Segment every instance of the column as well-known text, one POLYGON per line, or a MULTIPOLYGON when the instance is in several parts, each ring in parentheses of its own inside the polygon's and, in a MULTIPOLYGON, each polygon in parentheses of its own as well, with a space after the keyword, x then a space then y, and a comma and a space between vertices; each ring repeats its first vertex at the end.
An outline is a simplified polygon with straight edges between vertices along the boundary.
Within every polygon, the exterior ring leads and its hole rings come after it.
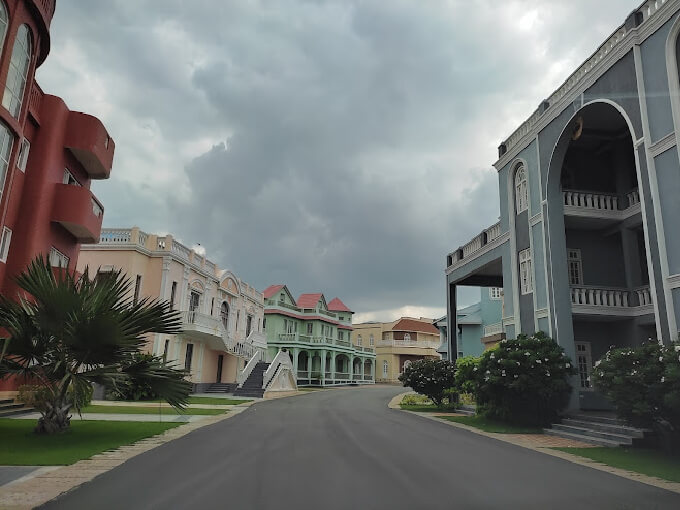
POLYGON ((349 363, 349 381, 351 381, 353 380, 354 370, 354 355, 352 354, 350 354, 349 363))
POLYGON ((297 379, 298 373, 298 360, 299 348, 293 348, 291 349, 292 353, 292 357, 293 369, 295 376, 296 380, 297 379))
POLYGON ((331 351, 331 378, 333 382, 334 383, 335 383, 336 373, 336 355, 337 355, 336 351, 331 351))
POLYGON ((456 311, 456 284, 449 284, 447 279, 447 342, 448 360, 455 361, 457 356, 457 327, 456 318, 457 320, 456 311))
POLYGON ((622 248, 626 282, 626 286, 631 289, 642 285, 642 276, 640 255, 638 245, 637 233, 627 228, 621 228, 621 234, 622 248))
POLYGON ((326 355, 327 351, 322 349, 321 354, 321 362, 320 366, 321 378, 321 385, 323 386, 325 385, 326 363, 326 355))
POLYGON ((377 358, 373 358, 375 359, 372 359, 371 367, 372 377, 373 382, 375 383, 375 376, 376 362, 377 358))
POLYGON ((365 358, 361 358, 361 372, 362 380, 365 380, 365 358))

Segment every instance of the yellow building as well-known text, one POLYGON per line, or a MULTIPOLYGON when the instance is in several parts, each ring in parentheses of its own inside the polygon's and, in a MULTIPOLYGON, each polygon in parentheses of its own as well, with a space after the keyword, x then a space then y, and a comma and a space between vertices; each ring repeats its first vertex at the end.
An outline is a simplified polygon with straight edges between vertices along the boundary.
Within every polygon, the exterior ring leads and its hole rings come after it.
POLYGON ((135 227, 130 229, 102 229, 100 243, 95 245, 82 245, 77 268, 81 273, 87 265, 91 272, 108 272, 120 269, 131 279, 133 285, 130 291, 134 299, 149 298, 169 301, 174 309, 181 313, 183 333, 175 335, 155 334, 149 336, 146 351, 165 358, 190 371, 190 378, 196 392, 208 390, 234 390, 238 375, 257 351, 266 352, 266 338, 263 332, 264 306, 263 295, 229 271, 218 268, 215 263, 167 235, 148 234, 135 227))
POLYGON ((398 377, 403 371, 404 367, 413 361, 426 358, 441 358, 437 350, 441 343, 439 330, 433 325, 434 319, 403 317, 395 321, 386 323, 370 322, 352 325, 354 329, 351 335, 352 343, 357 346, 376 347, 376 368, 375 372, 376 382, 391 383, 399 383, 398 377))

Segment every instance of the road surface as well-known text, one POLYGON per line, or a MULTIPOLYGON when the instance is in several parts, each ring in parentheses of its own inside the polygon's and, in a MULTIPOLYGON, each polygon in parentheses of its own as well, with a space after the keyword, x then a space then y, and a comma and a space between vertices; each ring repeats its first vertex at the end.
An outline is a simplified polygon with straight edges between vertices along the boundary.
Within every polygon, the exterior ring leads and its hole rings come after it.
POLYGON ((462 430, 387 407, 390 398, 404 390, 396 387, 378 386, 317 392, 257 404, 233 418, 205 427, 141 455, 44 506, 48 509, 255 509, 259 510, 480 509, 599 509, 680 509, 680 495, 462 430))

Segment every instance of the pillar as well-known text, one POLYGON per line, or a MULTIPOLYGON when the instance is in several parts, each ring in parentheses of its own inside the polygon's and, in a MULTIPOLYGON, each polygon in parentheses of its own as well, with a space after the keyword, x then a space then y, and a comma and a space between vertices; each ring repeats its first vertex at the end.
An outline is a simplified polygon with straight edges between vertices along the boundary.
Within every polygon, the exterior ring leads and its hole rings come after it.
POLYGON ((365 358, 361 358, 361 376, 362 380, 365 380, 365 358))
POLYGON ((336 373, 336 360, 337 352, 332 350, 331 355, 331 378, 333 381, 333 383, 335 383, 336 373))
POLYGON ((455 362, 457 355, 457 332, 456 293, 456 284, 449 284, 447 279, 447 352, 447 359, 455 362))
POLYGON ((320 370, 321 376, 321 383, 322 387, 325 383, 326 367, 326 357, 327 351, 322 349, 321 354, 320 370))

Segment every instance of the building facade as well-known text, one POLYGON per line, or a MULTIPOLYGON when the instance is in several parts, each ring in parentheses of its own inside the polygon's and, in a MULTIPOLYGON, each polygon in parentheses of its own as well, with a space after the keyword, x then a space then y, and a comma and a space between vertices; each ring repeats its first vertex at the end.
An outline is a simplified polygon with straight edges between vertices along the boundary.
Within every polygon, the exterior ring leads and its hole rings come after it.
POLYGON ((375 345, 377 369, 376 382, 391 383, 399 383, 398 377, 407 365, 414 361, 427 358, 441 359, 441 355, 436 351, 440 345, 440 331, 433 325, 434 319, 404 317, 388 323, 369 322, 355 325, 352 335, 352 343, 357 346, 375 345))
MULTIPOLYGON (((69 110, 63 100, 58 97, 44 93, 35 80, 36 69, 44 62, 50 50, 50 26, 55 8, 55 0, 0 0, 0 88, 3 92, 0 108, 0 292, 5 296, 15 298, 18 290, 13 278, 25 268, 38 254, 48 258, 53 266, 74 270, 81 242, 94 243, 99 237, 104 210, 101 203, 89 189, 93 179, 107 179, 111 172, 115 145, 101 121, 90 115, 69 110)), ((14 392, 21 383, 13 377, 0 382, 0 392, 14 392)))
POLYGON ((326 386, 350 384, 369 384, 375 381, 375 351, 373 347, 354 345, 351 340, 353 312, 339 299, 335 298, 327 303, 323 294, 319 293, 301 295, 295 300, 286 285, 273 285, 264 290, 265 306, 265 329, 270 359, 282 350, 287 351, 291 356, 298 386, 326 386))
MULTIPOLYGON (((589 381, 591 368, 610 346, 637 345, 650 339, 666 343, 677 339, 680 316, 680 242, 673 226, 680 215, 680 149, 676 139, 680 124, 680 37, 680 0, 646 1, 553 93, 537 109, 500 147, 496 167, 499 179, 500 221, 448 255, 446 271, 448 310, 456 310, 456 287, 462 285, 502 287, 504 292, 502 330, 510 339, 521 333, 545 332, 563 346, 580 370, 573 382, 572 408, 597 409, 609 406, 589 381)), ((449 313, 448 344, 452 346, 456 314, 449 313)))
POLYGON ((229 271, 220 269, 215 263, 167 235, 148 234, 134 227, 130 229, 103 229, 98 244, 82 246, 77 268, 82 273, 87 266, 90 272, 104 273, 120 269, 134 282, 130 297, 136 300, 144 298, 168 300, 175 311, 181 312, 183 333, 175 335, 154 334, 149 337, 146 351, 165 358, 176 366, 190 371, 190 379, 194 386, 194 391, 203 391, 213 384, 235 384, 239 373, 257 351, 266 352, 266 339, 263 332, 264 306, 262 294, 229 271))

